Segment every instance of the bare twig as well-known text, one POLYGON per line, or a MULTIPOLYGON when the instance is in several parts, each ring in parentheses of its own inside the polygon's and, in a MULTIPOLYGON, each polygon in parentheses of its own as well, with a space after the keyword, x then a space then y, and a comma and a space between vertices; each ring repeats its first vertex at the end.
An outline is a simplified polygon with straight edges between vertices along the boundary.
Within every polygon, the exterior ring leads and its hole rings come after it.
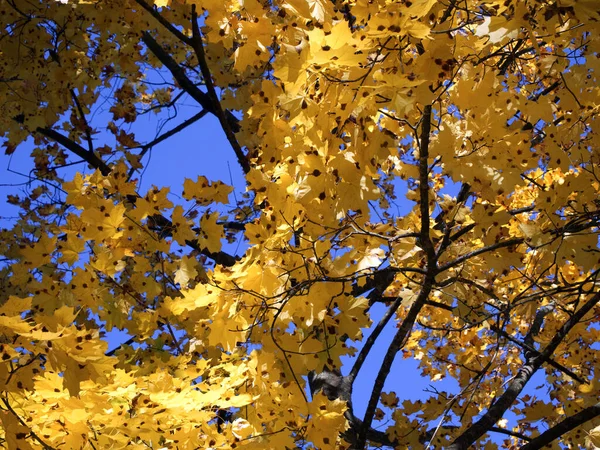
POLYGON ((87 121, 81 104, 76 94, 74 89, 69 89, 72 97, 80 116, 84 126, 84 132, 86 136, 86 139, 88 143, 88 149, 90 153, 94 152, 93 144, 91 134, 91 128, 87 121))

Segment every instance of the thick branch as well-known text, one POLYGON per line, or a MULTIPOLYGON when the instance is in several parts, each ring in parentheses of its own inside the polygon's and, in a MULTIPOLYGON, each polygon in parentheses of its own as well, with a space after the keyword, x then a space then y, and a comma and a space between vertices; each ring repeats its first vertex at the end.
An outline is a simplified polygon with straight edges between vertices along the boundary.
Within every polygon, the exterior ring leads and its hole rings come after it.
POLYGON ((527 334, 524 339, 524 343, 533 348, 535 338, 539 333, 544 322, 545 316, 549 314, 555 310, 555 307, 553 303, 542 306, 537 309, 534 321, 530 328, 529 332, 527 334))
POLYGON ((212 75, 207 63, 202 36, 198 23, 198 19, 196 9, 196 5, 192 3, 192 38, 190 43, 196 54, 204 80, 206 85, 209 98, 212 104, 214 113, 218 119, 225 134, 237 157, 239 163, 246 174, 250 171, 250 166, 247 157, 243 152, 238 142, 222 107, 212 80, 212 75))
POLYGON ((600 403, 595 404, 595 405, 588 407, 573 415, 547 430, 519 449, 521 450, 537 450, 549 444, 556 439, 586 422, 600 416, 600 403))
POLYGON ((101 159, 92 152, 87 150, 69 138, 52 129, 38 127, 35 131, 57 142, 81 158, 94 168, 100 170, 102 174, 106 176, 111 172, 111 168, 101 159))
POLYGON ((439 21, 440 24, 445 22, 451 16, 453 11, 456 6, 457 0, 451 0, 450 2, 439 21))
POLYGON ((358 355, 348 376, 350 383, 354 382, 363 364, 374 345, 377 339, 389 321, 393 316, 401 304, 402 300, 402 297, 397 297, 394 302, 384 315, 376 326, 375 326, 365 342, 358 355))
MULTIPOLYGON (((142 40, 148 48, 170 72, 175 80, 182 89, 195 100, 205 109, 216 116, 216 113, 209 96, 198 88, 187 76, 184 70, 158 42, 153 38, 149 32, 144 32, 142 36, 142 40)), ((225 114, 230 128, 235 132, 239 131, 239 125, 238 120, 230 111, 226 111, 225 114)))
POLYGON ((139 4, 144 9, 163 26, 171 33, 181 41, 184 43, 189 44, 189 37, 187 36, 178 29, 170 22, 161 15, 160 12, 151 5, 150 5, 143 0, 135 0, 135 2, 139 4))
POLYGON ((393 281, 396 273, 415 273, 425 275, 426 271, 423 269, 416 267, 387 267, 369 275, 363 285, 355 285, 352 290, 352 295, 357 297, 371 290, 375 290, 381 295, 393 281))
POLYGON ((419 238, 420 244, 431 262, 435 257, 435 251, 432 243, 430 237, 429 229, 430 225, 429 202, 429 172, 428 159, 431 125, 431 117, 432 109, 431 105, 426 105, 424 108, 419 146, 419 184, 420 202, 421 224, 420 234, 419 238))
POLYGON ((550 357, 562 342, 571 329, 593 308, 594 308, 600 299, 600 292, 593 296, 577 311, 563 325, 557 332, 552 340, 540 355, 531 357, 521 368, 515 377, 509 384, 507 389, 479 420, 465 430, 453 443, 447 450, 466 450, 492 428, 514 402, 536 371, 540 368, 544 361, 550 357))
MULTIPOLYGON (((520 347, 528 354, 532 356, 541 356, 541 353, 531 346, 513 337, 509 334, 495 325, 491 325, 490 329, 501 336, 520 347)), ((579 383, 584 384, 589 384, 586 380, 582 378, 566 367, 555 361, 549 357, 543 360, 556 369, 562 372, 571 378, 579 383)))
POLYGON ((386 380, 396 355, 405 343, 410 333, 419 313, 427 300, 432 290, 435 277, 435 272, 432 268, 425 278, 420 292, 417 298, 414 302, 388 348, 377 376, 375 382, 367 407, 360 432, 356 444, 356 449, 361 450, 365 447, 368 431, 371 427, 377 405, 386 380))
MULTIPOLYGON (((36 131, 45 136, 54 140, 83 159, 94 168, 100 170, 104 176, 108 176, 112 170, 108 165, 94 154, 89 152, 69 138, 49 128, 38 128, 36 131)), ((193 241, 187 240, 186 244, 204 255, 212 259, 218 264, 226 266, 232 266, 237 260, 234 256, 230 255, 225 252, 211 252, 206 249, 199 246, 197 241, 193 241)), ((148 220, 154 220, 154 224, 162 230, 158 234, 163 238, 170 235, 173 226, 170 220, 161 215, 154 215, 148 220)), ((135 203, 135 195, 131 200, 135 203)), ((152 228, 152 223, 149 227, 152 228)))
POLYGON ((186 240, 186 244, 192 248, 196 249, 202 254, 210 258, 220 265, 230 267, 234 265, 239 259, 223 251, 216 252, 212 252, 205 248, 200 248, 197 241, 192 241, 186 240))
POLYGON ((425 253, 426 262, 424 279, 421 290, 389 346, 375 381, 367 407, 361 428, 354 448, 361 450, 365 447, 368 431, 371 427, 377 405, 386 380, 396 355, 405 343, 420 312, 433 288, 437 271, 437 266, 435 250, 429 234, 430 223, 429 204, 429 167, 428 163, 432 109, 431 105, 426 105, 424 109, 419 140, 419 183, 421 224, 417 241, 425 253))

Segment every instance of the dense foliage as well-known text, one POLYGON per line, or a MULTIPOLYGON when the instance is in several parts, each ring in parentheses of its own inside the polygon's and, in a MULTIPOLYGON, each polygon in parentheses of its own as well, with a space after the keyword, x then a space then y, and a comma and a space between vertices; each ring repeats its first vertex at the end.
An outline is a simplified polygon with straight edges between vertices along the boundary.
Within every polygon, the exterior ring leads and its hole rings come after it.
POLYGON ((598 134, 600 46, 596 0, 61 0, 0 0, 0 122, 6 154, 31 150, 34 166, 25 196, 16 189, 7 200, 20 208, 19 219, 0 233, 0 445, 12 449, 46 448, 363 449, 369 446, 394 448, 557 448, 600 447, 599 278, 600 160, 598 134), (153 147, 168 151, 169 141, 180 132, 189 135, 190 157, 180 164, 198 166, 198 177, 174 186, 141 191, 136 183, 153 147), (212 179, 191 149, 202 145, 203 117, 215 116, 246 179, 245 194, 234 199, 229 181, 212 179), (432 381, 422 400, 407 400, 397 388, 406 374, 392 370, 392 363, 403 358, 417 361, 421 376, 432 381), (369 392, 365 415, 357 416, 351 400, 358 390, 369 392), (125 329, 132 338, 110 349, 105 332, 125 329), (155 113, 165 121, 155 136, 142 123, 155 113), (396 324, 391 344, 378 340, 386 324, 396 324), (363 364, 383 344, 385 355, 380 365, 363 364), (371 370, 375 385, 358 385, 357 375, 371 370), (79 162, 74 178, 65 169, 79 162), (372 321, 371 310, 385 310, 372 321))

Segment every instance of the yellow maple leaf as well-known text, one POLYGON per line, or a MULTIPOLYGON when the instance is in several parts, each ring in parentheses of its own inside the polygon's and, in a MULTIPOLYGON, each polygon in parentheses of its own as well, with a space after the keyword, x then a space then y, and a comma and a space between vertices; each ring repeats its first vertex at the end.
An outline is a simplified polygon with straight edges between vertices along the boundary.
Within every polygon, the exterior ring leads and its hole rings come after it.
POLYGON ((333 401, 328 400, 323 393, 320 392, 313 397, 312 401, 309 405, 309 409, 311 416, 309 421, 308 434, 309 440, 317 444, 319 448, 327 448, 338 439, 339 433, 344 431, 347 427, 347 422, 344 414, 348 406, 345 401, 337 399, 333 401))
POLYGON ((25 248, 21 249, 21 254, 26 265, 36 268, 44 265, 50 263, 54 251, 56 246, 57 238, 43 234, 37 242, 25 248))
POLYGON ((228 203, 229 194, 233 191, 232 187, 225 184, 220 181, 210 182, 205 176, 198 176, 197 180, 195 181, 186 178, 184 181, 184 189, 182 196, 186 199, 190 200, 194 199, 198 205, 207 205, 214 202, 224 204, 228 203))
POLYGON ((206 247, 211 252, 218 252, 221 248, 221 238, 224 237, 224 233, 223 226, 217 223, 219 218, 219 214, 215 212, 211 213, 208 213, 203 216, 200 223, 200 232, 198 237, 198 241, 201 247, 206 247))

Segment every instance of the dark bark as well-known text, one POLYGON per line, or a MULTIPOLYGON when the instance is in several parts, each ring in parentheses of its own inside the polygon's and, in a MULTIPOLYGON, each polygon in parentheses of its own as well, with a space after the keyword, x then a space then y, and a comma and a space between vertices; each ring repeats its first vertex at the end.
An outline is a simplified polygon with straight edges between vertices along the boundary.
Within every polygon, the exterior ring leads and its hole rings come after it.
POLYGON ((515 377, 509 384, 505 392, 493 403, 485 414, 477 421, 466 429, 451 445, 447 450, 466 450, 492 428, 503 416, 506 411, 511 407, 533 375, 542 365, 545 360, 552 355, 573 327, 590 311, 594 308, 600 299, 600 292, 593 296, 563 324, 552 340, 540 354, 532 357, 523 365, 515 377))
POLYGON ((562 421, 531 440, 525 445, 520 448, 520 450, 538 450, 551 443, 551 442, 588 421, 600 416, 600 403, 598 403, 580 411, 572 416, 568 417, 562 421))

